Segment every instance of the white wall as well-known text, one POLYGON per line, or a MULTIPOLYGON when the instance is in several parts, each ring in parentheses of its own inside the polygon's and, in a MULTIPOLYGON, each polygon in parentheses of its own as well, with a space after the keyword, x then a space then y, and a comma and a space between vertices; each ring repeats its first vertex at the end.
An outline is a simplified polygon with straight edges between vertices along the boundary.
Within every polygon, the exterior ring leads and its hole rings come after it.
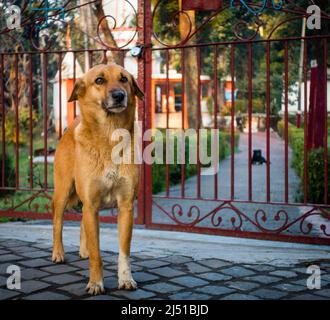
MULTIPOLYGON (((298 110, 298 82, 294 85, 290 86, 288 96, 289 101, 288 108, 289 113, 296 113, 298 110)), ((305 86, 303 82, 301 85, 301 96, 300 101, 301 105, 301 109, 302 113, 304 111, 305 95, 305 86)), ((327 109, 329 113, 330 111, 330 81, 328 81, 327 86, 327 109)), ((307 110, 309 110, 310 96, 310 82, 308 79, 307 84, 307 110)), ((284 93, 282 99, 281 111, 283 114, 285 109, 284 100, 284 93)))
MULTIPOLYGON (((55 124, 56 128, 56 132, 59 132, 59 121, 60 117, 59 112, 59 107, 60 103, 59 98, 59 84, 58 82, 54 82, 53 87, 53 96, 54 116, 55 124)), ((66 88, 63 84, 64 83, 65 85, 65 81, 63 81, 62 84, 61 101, 62 111, 62 133, 67 126, 67 107, 66 109, 67 103, 67 97, 66 88)))

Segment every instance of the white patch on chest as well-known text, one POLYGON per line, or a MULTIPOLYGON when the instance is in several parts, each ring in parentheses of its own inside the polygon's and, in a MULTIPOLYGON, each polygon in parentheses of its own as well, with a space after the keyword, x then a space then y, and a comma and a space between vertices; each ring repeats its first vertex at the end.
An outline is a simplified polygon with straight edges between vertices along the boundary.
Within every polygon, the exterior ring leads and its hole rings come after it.
POLYGON ((114 192, 119 183, 119 177, 118 170, 115 169, 117 168, 110 168, 112 169, 108 169, 104 170, 104 175, 103 173, 102 181, 104 188, 104 190, 102 200, 103 205, 112 205, 115 201, 115 197, 114 192))
POLYGON ((104 177, 103 179, 108 185, 108 183, 112 185, 117 184, 119 180, 119 177, 118 170, 114 169, 106 169, 104 173, 104 177))

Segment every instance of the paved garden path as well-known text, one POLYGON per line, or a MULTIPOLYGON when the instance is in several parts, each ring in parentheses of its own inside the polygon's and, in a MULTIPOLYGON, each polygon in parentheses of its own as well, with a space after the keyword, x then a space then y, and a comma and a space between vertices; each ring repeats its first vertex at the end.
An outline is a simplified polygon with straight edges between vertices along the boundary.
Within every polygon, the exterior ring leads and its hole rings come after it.
MULTIPOLYGON (((284 202, 284 182, 285 172, 284 149, 284 141, 273 131, 270 136, 270 161, 271 201, 276 202, 284 202)), ((248 135, 243 133, 240 136, 240 141, 238 151, 234 154, 235 188, 235 200, 248 200, 248 160, 250 156, 248 152, 248 135)), ((266 164, 262 165, 252 165, 252 199, 255 201, 266 201, 266 164)), ((230 199, 231 182, 230 178, 231 174, 231 159, 228 157, 220 162, 218 178, 218 197, 221 199, 230 199)), ((201 175, 201 196, 204 198, 214 198, 214 175, 201 175)), ((290 202, 294 202, 299 183, 299 179, 290 165, 291 159, 291 151, 289 148, 289 198, 290 202)), ((264 157, 266 157, 266 132, 259 132, 252 135, 252 149, 261 149, 264 157)), ((185 185, 185 195, 188 197, 194 197, 197 193, 197 178, 196 176, 186 180, 185 185)), ((181 185, 170 188, 170 195, 179 196, 181 192, 181 185)), ((210 172, 210 169, 203 169, 204 173, 210 172)))

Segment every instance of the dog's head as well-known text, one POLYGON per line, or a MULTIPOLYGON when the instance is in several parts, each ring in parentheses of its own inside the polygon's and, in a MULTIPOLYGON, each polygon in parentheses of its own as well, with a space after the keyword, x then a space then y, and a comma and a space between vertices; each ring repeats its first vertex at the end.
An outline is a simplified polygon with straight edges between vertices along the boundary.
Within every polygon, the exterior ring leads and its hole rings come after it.
POLYGON ((80 108, 87 108, 90 110, 81 110, 90 112, 97 113, 101 110, 109 115, 122 112, 135 103, 135 96, 142 99, 144 95, 133 76, 122 67, 113 63, 108 65, 98 65, 90 69, 82 78, 77 80, 75 84, 71 95, 68 101, 71 102, 79 99, 80 108))

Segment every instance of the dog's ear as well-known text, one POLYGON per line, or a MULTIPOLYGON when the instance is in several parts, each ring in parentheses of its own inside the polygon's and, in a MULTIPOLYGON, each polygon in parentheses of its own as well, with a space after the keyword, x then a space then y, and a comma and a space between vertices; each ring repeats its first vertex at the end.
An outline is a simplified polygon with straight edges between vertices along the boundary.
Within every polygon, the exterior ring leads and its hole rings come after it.
POLYGON ((134 94, 141 100, 145 99, 144 98, 144 94, 142 90, 140 88, 135 78, 132 75, 132 85, 134 94))
POLYGON ((85 85, 82 79, 77 79, 77 81, 75 82, 73 90, 69 99, 68 98, 68 102, 72 102, 78 100, 78 96, 83 94, 85 90, 85 85))

